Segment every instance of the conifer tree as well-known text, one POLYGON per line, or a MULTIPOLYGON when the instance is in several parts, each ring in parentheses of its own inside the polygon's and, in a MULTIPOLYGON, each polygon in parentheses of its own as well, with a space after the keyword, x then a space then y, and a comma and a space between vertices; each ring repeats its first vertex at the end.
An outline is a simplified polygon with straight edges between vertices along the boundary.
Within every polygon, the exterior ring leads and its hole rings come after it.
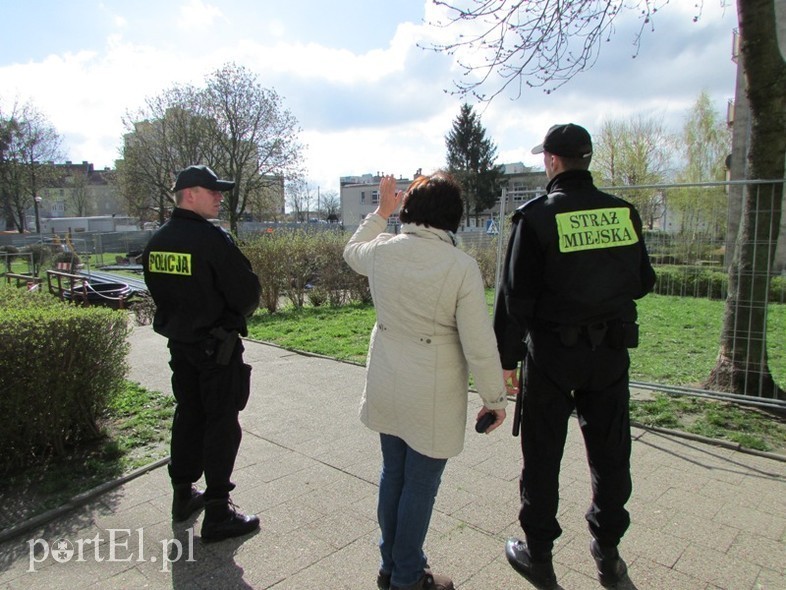
POLYGON ((461 107, 460 113, 453 123, 451 131, 446 135, 447 159, 448 170, 454 175, 462 187, 466 219, 469 220, 472 213, 477 218, 482 211, 494 205, 499 195, 500 168, 495 165, 497 147, 487 136, 478 116, 470 105, 465 103, 461 107))

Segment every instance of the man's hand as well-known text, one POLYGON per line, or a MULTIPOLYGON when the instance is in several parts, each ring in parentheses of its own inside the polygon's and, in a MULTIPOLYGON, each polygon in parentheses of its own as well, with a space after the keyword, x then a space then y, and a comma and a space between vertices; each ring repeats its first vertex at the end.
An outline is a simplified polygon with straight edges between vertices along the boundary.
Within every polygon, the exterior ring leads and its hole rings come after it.
POLYGON ((514 369, 510 370, 506 369, 503 369, 503 375, 506 388, 508 394, 514 395, 518 395, 519 389, 519 380, 518 369, 514 369))
POLYGON ((404 192, 396 190, 396 180, 394 176, 390 175, 382 177, 379 187, 379 203, 375 213, 386 219, 399 208, 404 192))

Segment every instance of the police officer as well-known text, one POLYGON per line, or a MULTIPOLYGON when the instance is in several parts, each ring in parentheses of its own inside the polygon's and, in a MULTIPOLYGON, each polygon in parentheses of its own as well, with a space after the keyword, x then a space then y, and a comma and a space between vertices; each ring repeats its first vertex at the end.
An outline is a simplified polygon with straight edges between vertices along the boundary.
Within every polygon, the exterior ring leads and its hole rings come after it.
POLYGON ((616 549, 631 520, 625 506, 631 492, 630 457, 631 443, 629 419, 628 348, 637 346, 636 300, 651 291, 656 280, 643 240, 641 219, 633 205, 597 189, 588 170, 592 154, 591 136, 583 127, 571 123, 551 126, 543 142, 531 151, 543 154, 548 183, 546 193, 515 210, 494 319, 496 337, 509 393, 518 393, 516 418, 520 423, 523 466, 520 482, 521 502, 519 518, 526 540, 512 538, 506 544, 506 554, 511 566, 541 589, 557 587, 552 561, 552 545, 562 532, 557 519, 560 467, 570 414, 576 410, 586 447, 592 482, 592 501, 586 516, 592 538, 590 548, 602 586, 614 586, 626 574, 626 566, 616 549), (523 360, 521 386, 516 371, 523 360))
POLYGON ((224 191, 233 189, 235 182, 222 180, 207 166, 193 165, 180 171, 173 188, 176 206, 169 220, 152 236, 143 254, 145 282, 156 305, 153 329, 167 338, 171 356, 172 388, 177 404, 173 420, 169 472, 174 490, 172 513, 173 521, 184 521, 204 506, 205 512, 201 533, 203 541, 213 541, 245 534, 259 528, 259 517, 240 514, 228 497, 235 486, 230 480, 241 438, 238 415, 248 399, 251 367, 243 362, 241 336, 247 336, 246 318, 259 306, 260 284, 249 262, 226 232, 207 220, 218 217, 224 191), (193 485, 204 473, 206 484, 204 495, 193 485))

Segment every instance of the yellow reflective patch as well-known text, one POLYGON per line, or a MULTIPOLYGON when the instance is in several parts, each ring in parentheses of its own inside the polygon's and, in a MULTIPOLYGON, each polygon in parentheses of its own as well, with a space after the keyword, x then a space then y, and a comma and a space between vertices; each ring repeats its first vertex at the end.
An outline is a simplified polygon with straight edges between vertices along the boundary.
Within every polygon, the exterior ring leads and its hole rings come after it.
POLYGON ((559 238, 559 250, 563 253, 595 249, 601 249, 632 245, 639 241, 630 218, 630 210, 624 207, 586 210, 557 214, 556 219, 559 238))
POLYGON ((191 254, 186 253, 166 252, 150 252, 148 268, 149 272, 182 275, 190 276, 192 274, 191 269, 191 254))

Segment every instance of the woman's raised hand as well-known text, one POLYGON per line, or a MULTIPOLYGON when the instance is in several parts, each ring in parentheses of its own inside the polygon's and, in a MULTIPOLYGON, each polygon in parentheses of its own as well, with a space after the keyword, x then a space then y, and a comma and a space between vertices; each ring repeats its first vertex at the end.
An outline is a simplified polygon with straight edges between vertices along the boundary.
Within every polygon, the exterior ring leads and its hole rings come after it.
POLYGON ((404 192, 397 190, 397 184, 394 175, 382 176, 379 187, 379 203, 375 213, 386 219, 399 208, 404 192))

